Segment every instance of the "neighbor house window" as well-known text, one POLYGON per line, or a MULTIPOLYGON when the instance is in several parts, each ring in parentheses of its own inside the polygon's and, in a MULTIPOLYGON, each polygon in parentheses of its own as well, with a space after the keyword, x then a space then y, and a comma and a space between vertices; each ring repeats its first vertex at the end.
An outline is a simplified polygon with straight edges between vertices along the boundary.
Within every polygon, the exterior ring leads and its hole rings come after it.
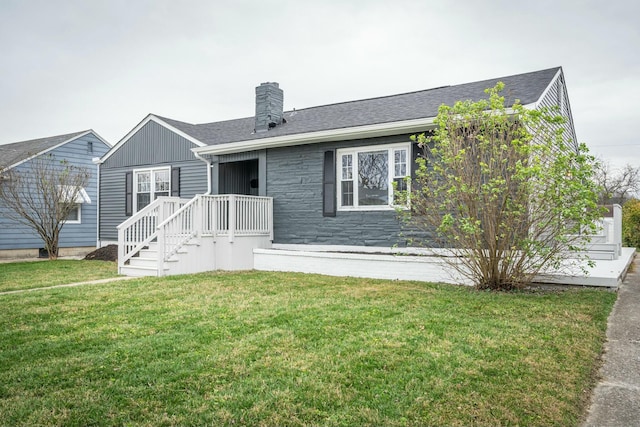
POLYGON ((339 167, 337 172, 339 183, 338 207, 343 210, 357 209, 359 210, 390 209, 393 203, 394 181, 399 190, 407 190, 405 178, 411 173, 408 160, 410 156, 410 144, 393 144, 393 145, 360 147, 338 150, 338 161, 339 167))
POLYGON ((81 204, 76 204, 73 208, 69 213, 65 221, 64 222, 68 224, 80 224, 81 222, 81 204))
POLYGON ((62 185, 58 187, 60 200, 66 202, 71 202, 75 203, 64 221, 65 224, 81 224, 81 218, 82 204, 90 204, 91 200, 86 190, 82 187, 76 187, 62 185))
POLYGON ((170 176, 171 178, 170 168, 160 168, 154 169, 138 170, 134 171, 134 184, 135 194, 134 199, 136 204, 135 211, 142 209, 158 197, 170 195, 170 176))

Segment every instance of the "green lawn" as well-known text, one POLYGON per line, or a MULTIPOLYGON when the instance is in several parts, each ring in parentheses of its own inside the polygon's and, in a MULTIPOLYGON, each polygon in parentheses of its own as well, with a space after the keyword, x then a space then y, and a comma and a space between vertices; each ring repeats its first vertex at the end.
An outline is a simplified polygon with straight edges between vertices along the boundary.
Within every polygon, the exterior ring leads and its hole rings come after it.
POLYGON ((327 425, 331 426, 480 425, 577 425, 585 410, 603 342, 607 316, 617 295, 599 290, 571 290, 562 292, 494 293, 475 291, 469 288, 411 282, 322 277, 317 275, 253 272, 138 279, 107 284, 0 296, 0 425, 149 425, 327 425))
POLYGON ((29 289, 108 278, 117 276, 117 262, 74 260, 59 260, 51 261, 40 261, 19 262, 11 263, 0 263, 0 292, 24 289, 29 289))

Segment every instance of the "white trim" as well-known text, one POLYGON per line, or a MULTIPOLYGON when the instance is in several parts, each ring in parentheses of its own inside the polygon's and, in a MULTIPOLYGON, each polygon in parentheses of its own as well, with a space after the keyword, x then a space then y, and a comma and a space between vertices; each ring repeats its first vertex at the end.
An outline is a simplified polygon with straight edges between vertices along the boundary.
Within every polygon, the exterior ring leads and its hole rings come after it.
POLYGON ((396 122, 381 123, 369 125, 327 130, 251 140, 239 141, 191 149, 194 153, 202 155, 219 155, 263 149, 337 141, 342 141, 411 133, 422 132, 434 127, 434 117, 421 118, 396 122))
POLYGON ((162 171, 168 171, 168 178, 169 188, 167 192, 169 194, 166 196, 159 196, 162 197, 171 197, 171 166, 163 166, 161 167, 148 167, 136 169, 133 170, 133 187, 132 196, 133 214, 138 213, 138 201, 137 197, 138 193, 138 174, 146 172, 150 172, 150 192, 149 190, 150 199, 149 204, 153 202, 156 199, 155 194, 155 173, 162 171))
POLYGON ((207 145, 178 129, 170 125, 158 117, 152 114, 149 114, 137 125, 130 131, 106 153, 98 162, 103 163, 120 148, 136 133, 149 122, 154 122, 159 125, 184 138, 199 147, 204 147, 207 145))
MULTIPOLYGON (((34 154, 27 158, 19 161, 1 170, 2 172, 7 171, 22 164, 31 160, 46 153, 47 153, 75 140, 85 136, 90 133, 91 133, 110 148, 112 146, 107 142, 94 131, 91 129, 88 130, 83 132, 52 147, 46 149, 34 154)), ((33 140, 29 140, 27 141, 21 141, 24 142, 28 142, 33 140)))
POLYGON ((393 180, 395 178, 395 152, 398 150, 406 150, 406 176, 411 176, 411 163, 412 155, 410 142, 350 147, 336 150, 336 199, 336 206, 338 211, 367 211, 394 210, 395 208, 392 203, 393 193, 393 180), (386 151, 388 155, 387 160, 387 204, 381 205, 358 205, 358 182, 357 165, 358 163, 357 154, 363 152, 369 152, 372 151, 386 151), (342 155, 352 155, 352 163, 353 201, 353 205, 345 206, 342 205, 342 155))

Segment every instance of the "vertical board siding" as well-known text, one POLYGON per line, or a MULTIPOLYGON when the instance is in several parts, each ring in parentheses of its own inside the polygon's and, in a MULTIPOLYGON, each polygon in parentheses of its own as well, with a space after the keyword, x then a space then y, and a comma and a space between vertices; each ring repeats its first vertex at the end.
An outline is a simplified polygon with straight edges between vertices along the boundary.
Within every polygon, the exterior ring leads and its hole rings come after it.
MULTIPOLYGON (((70 164, 86 168, 91 172, 91 176, 85 189, 91 200, 90 204, 81 204, 81 224, 64 224, 60 236, 59 244, 61 248, 73 247, 96 246, 96 222, 98 203, 97 176, 97 166, 92 163, 92 158, 102 156, 108 151, 108 147, 93 134, 89 133, 49 152, 59 160, 66 159, 70 164)), ((31 249, 45 247, 42 239, 30 228, 6 217, 6 207, 0 206, 0 250, 11 249, 31 249)), ((14 169, 19 172, 30 171, 30 162, 25 162, 14 169)))
POLYGON ((126 173, 136 169, 161 167, 167 166, 180 168, 180 197, 187 198, 207 192, 207 165, 202 161, 195 158, 192 150, 196 145, 177 134, 153 121, 149 121, 104 161, 100 169, 100 190, 101 194, 100 211, 99 236, 100 240, 117 241, 117 226, 128 218, 125 214, 125 193, 126 185, 125 181, 126 173))
MULTIPOLYGON (((540 107, 551 108, 559 108, 559 114, 566 119, 565 123, 561 126, 563 130, 563 137, 566 143, 577 148, 579 143, 575 133, 575 129, 571 113, 566 87, 563 76, 561 73, 557 80, 551 84, 550 89, 540 102, 540 107)), ((560 127, 560 126, 554 126, 556 128, 560 127)))
MULTIPOLYGON (((125 181, 126 173, 139 167, 101 168, 100 187, 101 196, 100 207, 100 240, 117 241, 117 226, 128 218, 125 214, 125 181)), ((207 165, 202 161, 194 159, 189 161, 174 162, 166 164, 152 164, 139 166, 142 167, 157 167, 168 166, 180 168, 180 198, 191 198, 197 194, 204 194, 207 190, 207 165)))
POLYGON ((109 156, 101 166, 101 169, 106 169, 126 167, 139 167, 160 164, 169 164, 175 162, 194 160, 194 154, 190 151, 196 145, 168 129, 152 121, 149 121, 114 152, 109 156))
POLYGON ((409 142, 409 135, 375 138, 354 141, 325 143, 273 149, 267 150, 267 195, 274 198, 274 243, 345 245, 380 246, 407 245, 407 238, 401 235, 403 230, 395 210, 375 211, 337 211, 335 217, 325 217, 322 212, 323 200, 323 163, 325 151, 349 147, 409 142))

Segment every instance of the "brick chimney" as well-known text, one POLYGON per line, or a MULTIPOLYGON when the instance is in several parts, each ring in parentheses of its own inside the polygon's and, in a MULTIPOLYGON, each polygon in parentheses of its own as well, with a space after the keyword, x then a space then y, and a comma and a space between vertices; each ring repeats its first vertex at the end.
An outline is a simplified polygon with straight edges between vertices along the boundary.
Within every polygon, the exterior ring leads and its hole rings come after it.
POLYGON ((283 91, 279 88, 279 84, 275 82, 265 82, 256 88, 256 101, 255 132, 264 132, 279 125, 283 122, 283 91))

